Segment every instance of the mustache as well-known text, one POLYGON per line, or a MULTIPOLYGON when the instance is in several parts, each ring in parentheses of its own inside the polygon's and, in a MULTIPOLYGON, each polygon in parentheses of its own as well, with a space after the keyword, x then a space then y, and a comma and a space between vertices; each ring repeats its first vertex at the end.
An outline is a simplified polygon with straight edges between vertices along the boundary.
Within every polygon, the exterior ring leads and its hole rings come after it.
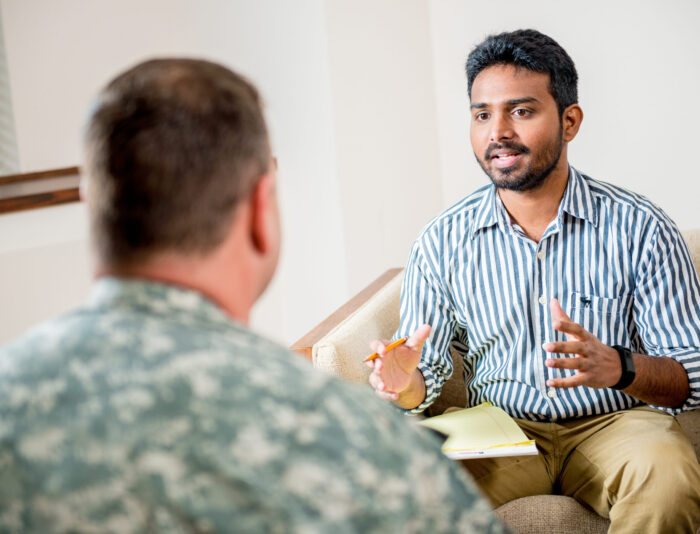
POLYGON ((529 148, 524 145, 522 145, 512 142, 504 142, 500 143, 493 143, 489 144, 485 153, 485 160, 491 159, 492 151, 499 149, 508 149, 524 154, 529 154, 530 152, 529 148))

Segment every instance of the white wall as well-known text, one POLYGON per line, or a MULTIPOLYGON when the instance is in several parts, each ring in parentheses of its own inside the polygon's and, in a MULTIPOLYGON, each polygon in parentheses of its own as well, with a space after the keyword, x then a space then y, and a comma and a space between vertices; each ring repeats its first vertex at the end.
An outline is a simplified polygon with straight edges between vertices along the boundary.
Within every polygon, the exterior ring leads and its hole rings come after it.
MULTIPOLYGON (((293 341, 348 297, 335 157, 329 70, 322 0, 270 0, 242 1, 132 0, 87 2, 80 0, 1 0, 2 12, 22 170, 27 171, 76 164, 80 159, 78 134, 90 101, 100 87, 117 72, 145 58, 160 55, 199 56, 217 60, 250 77, 265 96, 280 168, 280 194, 284 231, 284 249, 277 278, 255 310, 252 326, 285 343, 293 341)), ((0 341, 12 337, 34 322, 81 302, 87 287, 87 255, 74 252, 85 245, 85 223, 74 223, 83 209, 78 204, 55 209, 0 216, 0 341), (51 274, 52 257, 71 254, 74 276, 69 279, 51 274), (40 238, 47 226, 63 227, 61 234, 40 238)))
MULTIPOLYGON (((585 5, 547 0, 528 2, 504 0, 494 5, 452 0, 207 0, 120 0, 0 0, 23 171, 76 164, 79 160, 78 130, 92 95, 117 71, 149 56, 178 54, 216 59, 251 77, 265 96, 280 166, 280 189, 284 229, 284 251, 278 276, 253 315, 254 326, 288 345, 386 268, 403 264, 414 236, 433 215, 486 182, 469 148, 466 85, 463 67, 468 51, 489 32, 531 26, 553 35, 573 56, 580 74, 580 101, 586 115, 582 130, 570 148, 570 162, 590 175, 640 191, 662 206, 684 228, 700 226, 693 153, 694 127, 700 117, 693 95, 700 79, 700 40, 693 26, 700 18, 700 5, 693 0, 592 2, 585 5)), ((80 302, 89 287, 83 207, 75 205, 0 216, 0 343, 34 322, 80 302)))
POLYGON ((569 145, 569 161, 583 173, 642 193, 659 205, 683 228, 700 227, 699 191, 700 174, 692 156, 697 149, 696 125, 700 122, 700 108, 697 104, 697 89, 700 84, 700 34, 696 26, 700 18, 700 3, 695 0, 620 0, 614 1, 592 0, 584 4, 547 0, 526 3, 512 0, 478 4, 457 0, 429 0, 432 36, 441 166, 443 173, 443 203, 447 206, 488 181, 474 159, 468 140, 468 109, 464 64, 469 51, 489 33, 532 27, 552 36, 567 50, 576 64, 579 75, 579 100, 585 114, 579 136, 569 145))
POLYGON ((72 204, 30 211, 0 215, 0 343, 18 334, 34 323, 47 319, 81 302, 88 293, 91 278, 88 259, 86 218, 83 204, 72 204))
POLYGON ((328 0, 326 7, 338 167, 345 234, 344 244, 348 260, 348 273, 351 292, 357 291, 388 268, 404 265, 411 245, 419 231, 441 208, 442 191, 433 86, 430 32, 427 4, 424 0, 328 0))

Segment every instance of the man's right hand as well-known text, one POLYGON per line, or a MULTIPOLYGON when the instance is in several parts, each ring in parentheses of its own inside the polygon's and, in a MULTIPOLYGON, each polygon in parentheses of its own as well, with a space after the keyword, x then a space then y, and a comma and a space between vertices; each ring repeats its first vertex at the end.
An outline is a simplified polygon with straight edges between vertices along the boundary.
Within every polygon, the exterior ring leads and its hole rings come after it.
POLYGON ((405 408, 412 408, 420 404, 425 397, 425 384, 421 373, 417 368, 420 361, 423 345, 429 334, 431 329, 430 325, 422 325, 408 338, 406 342, 386 353, 386 346, 390 343, 379 340, 375 340, 370 343, 370 348, 379 354, 379 358, 365 363, 373 370, 369 377, 369 382, 379 397, 388 400, 392 401, 405 408))

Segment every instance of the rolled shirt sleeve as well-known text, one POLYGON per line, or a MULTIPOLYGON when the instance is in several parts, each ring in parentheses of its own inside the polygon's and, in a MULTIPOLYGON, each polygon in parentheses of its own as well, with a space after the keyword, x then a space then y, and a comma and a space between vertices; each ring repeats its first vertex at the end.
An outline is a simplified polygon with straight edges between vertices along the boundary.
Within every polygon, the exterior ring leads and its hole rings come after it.
POLYGON ((446 281, 444 277, 440 277, 438 272, 439 258, 437 250, 431 243, 431 233, 425 232, 415 241, 406 269, 402 286, 400 312, 401 318, 396 337, 410 336, 421 324, 430 324, 431 332, 423 347, 421 360, 418 367, 425 380, 426 396, 423 402, 415 408, 406 412, 417 414, 428 408, 438 397, 445 382, 452 376, 453 364, 450 352, 450 346, 455 330, 455 319, 452 305, 449 298, 449 294, 445 287, 446 281))
POLYGON ((684 404, 676 408, 654 407, 673 414, 700 408, 700 283, 686 244, 674 223, 667 218, 657 220, 637 273, 634 303, 634 316, 645 353, 652 356, 667 356, 679 362, 687 372, 690 391, 684 404))

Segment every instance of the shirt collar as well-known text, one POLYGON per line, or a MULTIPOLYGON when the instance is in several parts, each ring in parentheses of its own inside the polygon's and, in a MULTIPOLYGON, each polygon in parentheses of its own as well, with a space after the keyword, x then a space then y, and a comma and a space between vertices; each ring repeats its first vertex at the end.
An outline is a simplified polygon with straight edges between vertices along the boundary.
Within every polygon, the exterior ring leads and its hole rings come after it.
POLYGON ((587 182, 581 174, 574 168, 570 167, 569 181, 562 200, 559 211, 559 216, 565 212, 577 218, 585 220, 595 226, 597 226, 598 220, 598 212, 594 197, 587 182))
MULTIPOLYGON (((597 227, 598 215, 596 205, 588 183, 578 171, 570 166, 569 179, 559 208, 558 217, 561 218, 561 213, 565 212, 573 216, 587 221, 597 227)), ((473 238, 478 231, 498 224, 501 229, 505 231, 510 223, 510 218, 493 184, 486 188, 486 191, 476 209, 469 237, 473 238)))
POLYGON ((197 291, 182 287, 150 280, 130 278, 103 277, 94 282, 89 301, 89 307, 101 309, 121 309, 137 310, 153 315, 164 316, 187 323, 203 322, 231 325, 235 322, 218 306, 212 301, 197 291))
POLYGON ((504 220, 503 216, 499 217, 501 210, 505 213, 505 209, 496 192, 495 186, 491 185, 485 188, 485 193, 476 208, 470 233, 472 239, 478 231, 482 229, 488 228, 499 223, 500 218, 503 225, 504 220))

